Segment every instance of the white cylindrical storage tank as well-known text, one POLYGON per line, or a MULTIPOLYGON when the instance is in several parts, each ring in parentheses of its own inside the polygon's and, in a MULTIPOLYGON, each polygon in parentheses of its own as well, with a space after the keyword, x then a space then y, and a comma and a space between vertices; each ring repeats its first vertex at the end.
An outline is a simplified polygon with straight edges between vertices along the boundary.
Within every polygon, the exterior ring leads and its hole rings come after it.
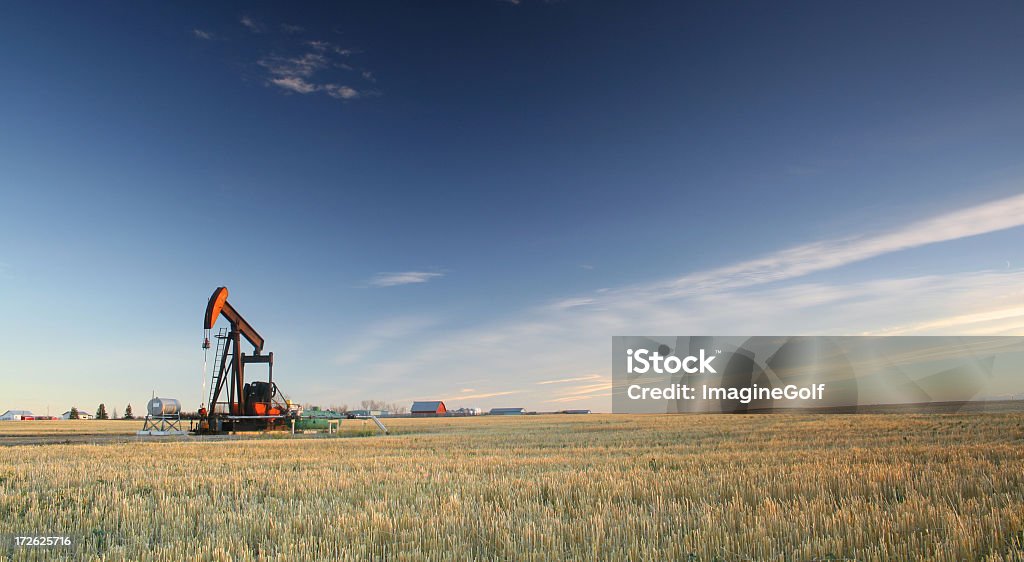
POLYGON ((180 403, 177 399, 161 398, 157 397, 150 400, 148 404, 148 411, 149 415, 154 417, 179 415, 181 411, 180 403))

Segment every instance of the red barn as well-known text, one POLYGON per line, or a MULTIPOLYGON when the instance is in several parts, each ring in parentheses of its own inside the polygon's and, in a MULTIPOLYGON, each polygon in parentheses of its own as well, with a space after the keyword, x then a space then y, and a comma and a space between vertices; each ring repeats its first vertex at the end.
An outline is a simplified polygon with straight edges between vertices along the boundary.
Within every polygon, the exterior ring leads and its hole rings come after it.
POLYGON ((444 401, 417 401, 413 403, 411 410, 411 414, 416 417, 443 416, 446 414, 447 410, 443 402, 444 401))

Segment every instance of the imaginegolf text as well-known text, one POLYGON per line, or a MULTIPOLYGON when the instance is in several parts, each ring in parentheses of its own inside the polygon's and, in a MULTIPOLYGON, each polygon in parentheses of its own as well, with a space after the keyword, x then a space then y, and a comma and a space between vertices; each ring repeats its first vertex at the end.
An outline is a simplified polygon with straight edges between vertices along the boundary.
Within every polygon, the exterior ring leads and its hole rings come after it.
MULTIPOLYGON (((701 385, 700 392, 700 398, 707 400, 732 400, 747 404, 755 400, 779 400, 783 399, 794 400, 822 400, 826 385, 822 383, 803 387, 792 385, 771 388, 754 385, 750 387, 722 387, 701 385)), ((627 389, 627 397, 632 400, 692 400, 697 398, 697 388, 688 385, 674 384, 664 387, 648 387, 637 384, 632 384, 627 389)))

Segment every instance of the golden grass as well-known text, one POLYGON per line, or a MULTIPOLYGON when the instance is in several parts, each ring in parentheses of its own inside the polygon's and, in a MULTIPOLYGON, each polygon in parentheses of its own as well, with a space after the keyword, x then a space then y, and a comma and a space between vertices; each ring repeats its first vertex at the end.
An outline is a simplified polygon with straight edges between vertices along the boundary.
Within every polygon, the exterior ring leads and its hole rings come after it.
POLYGON ((6 436, 45 435, 81 435, 86 434, 109 435, 120 434, 131 435, 141 428, 143 421, 139 420, 86 420, 4 421, 0 422, 0 439, 6 436))
MULTIPOLYGON (((885 560, 1021 560, 1024 555, 1024 414, 975 415, 559 416, 388 420, 399 436, 305 440, 277 439, 215 442, 55 445, 0 448, 0 533, 68 533, 78 542, 63 554, 70 559, 139 560, 500 560, 797 560, 830 559, 885 560)), ((30 558, 31 550, 13 550, 15 558, 30 558)))

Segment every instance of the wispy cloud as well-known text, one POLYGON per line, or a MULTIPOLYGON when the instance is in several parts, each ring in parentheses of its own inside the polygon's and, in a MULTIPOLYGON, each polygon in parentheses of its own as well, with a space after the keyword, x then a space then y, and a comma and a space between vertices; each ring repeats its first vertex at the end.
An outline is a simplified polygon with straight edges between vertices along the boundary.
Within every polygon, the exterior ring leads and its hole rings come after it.
POLYGON ((562 396, 571 396, 590 395, 599 391, 607 391, 612 389, 612 382, 609 380, 602 382, 593 384, 581 385, 558 393, 562 396))
MULTIPOLYGON (((373 73, 362 65, 352 61, 352 57, 361 53, 360 49, 340 45, 327 41, 309 38, 302 26, 288 23, 276 24, 265 24, 250 15, 241 15, 237 21, 243 28, 258 36, 250 38, 247 42, 267 46, 254 59, 264 84, 288 94, 320 94, 345 102, 382 95, 374 86, 377 80, 373 73)), ((194 27, 192 32, 195 37, 207 41, 225 39, 225 34, 194 27)))
POLYGON ((903 326, 896 326, 867 333, 866 335, 895 335, 916 334, 953 329, 961 333, 975 325, 980 325, 984 327, 983 332, 991 333, 992 324, 1001 324, 1003 329, 995 331, 1000 334, 1008 328, 1024 329, 1024 306, 1010 306, 980 312, 956 315, 903 326))
POLYGON ((576 380, 584 382, 586 384, 572 384, 555 391, 551 397, 545 401, 550 403, 571 402, 586 400, 592 400, 597 398, 611 395, 613 384, 611 377, 604 375, 594 375, 591 377, 581 377, 576 380))
POLYGON ((272 76, 281 77, 295 77, 308 78, 318 71, 327 67, 331 60, 322 52, 306 52, 299 56, 287 57, 276 55, 272 55, 259 60, 257 64, 266 69, 272 76))
POLYGON ((353 88, 343 85, 327 84, 321 87, 326 92, 332 97, 343 99, 354 99, 360 97, 360 92, 353 88))
POLYGON ((269 74, 268 83, 293 93, 306 94, 321 92, 336 99, 351 100, 362 97, 364 93, 352 86, 328 81, 331 76, 338 77, 336 70, 352 71, 353 67, 342 61, 356 51, 343 48, 328 42, 315 40, 303 42, 304 52, 289 56, 274 54, 262 58, 256 62, 269 74))
POLYGON ((358 337, 346 341, 340 346, 334 357, 334 364, 339 365, 348 365, 360 362, 383 350, 402 346, 402 340, 437 325, 438 319, 420 316, 401 316, 377 322, 360 330, 358 337))
POLYGON ((411 284, 425 283, 433 279, 442 277, 443 273, 434 272, 412 271, 405 271, 407 272, 379 273, 369 281, 369 285, 375 287, 390 287, 411 284))
POLYGON ((554 403, 576 402, 586 400, 590 401, 601 398, 612 396, 612 392, 606 392, 602 393, 576 396, 569 396, 547 400, 547 402, 554 403))
POLYGON ((535 383, 541 385, 559 384, 572 383, 570 382, 588 381, 601 378, 601 375, 595 374, 590 375, 552 380, 539 381, 535 383))
POLYGON ((553 303, 552 307, 559 309, 565 309, 583 306, 595 303, 597 301, 593 298, 587 297, 575 297, 573 298, 564 299, 553 303))
POLYGON ((306 81, 302 78, 297 76, 272 78, 271 83, 287 90, 302 94, 307 94, 317 90, 317 86, 306 81))
POLYGON ((261 33, 266 29, 263 25, 250 16, 244 15, 239 18, 239 23, 250 31, 254 33, 261 33))
POLYGON ((423 333, 403 357, 371 366, 381 382, 400 380, 422 392, 430 392, 429 383, 440 376, 462 381, 479 378, 481 365, 486 365, 488 378, 537 385, 519 395, 523 403, 572 402, 607 410, 610 379, 609 349, 611 335, 638 334, 838 334, 884 333, 949 335, 958 333, 1024 335, 1024 269, 1000 268, 898 278, 883 272, 874 279, 807 280, 810 274, 838 268, 870 258, 1024 225, 1024 195, 969 207, 911 223, 892 230, 804 244, 725 266, 691 273, 658 282, 618 287, 566 298, 470 329, 423 333), (598 376, 564 377, 568 372, 593 373, 598 376))
POLYGON ((458 394, 451 397, 450 400, 476 400, 523 393, 521 390, 512 390, 510 391, 503 391, 487 392, 475 394, 458 394))
POLYGON ((789 279, 846 265, 890 253, 936 243, 975 236, 1024 225, 1024 195, 1018 195, 920 221, 886 233, 815 242, 797 246, 759 258, 712 270, 686 275, 670 281, 649 286, 647 290, 673 296, 737 288, 789 279))

